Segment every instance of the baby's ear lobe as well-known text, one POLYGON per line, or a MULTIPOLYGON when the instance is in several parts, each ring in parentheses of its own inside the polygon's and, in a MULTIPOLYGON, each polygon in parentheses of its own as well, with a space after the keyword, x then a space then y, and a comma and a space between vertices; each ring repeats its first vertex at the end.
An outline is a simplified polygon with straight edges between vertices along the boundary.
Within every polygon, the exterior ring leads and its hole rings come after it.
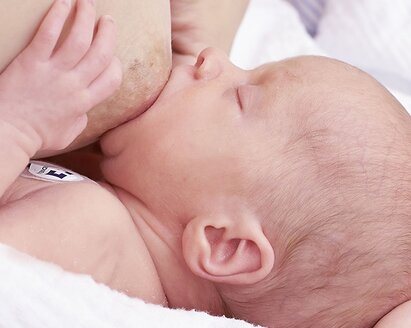
POLYGON ((253 284, 265 278, 272 269, 274 262, 274 255, 273 248, 264 234, 260 223, 255 221, 255 218, 248 220, 239 220, 242 222, 232 222, 230 219, 219 216, 214 218, 210 217, 199 217, 194 219, 187 225, 183 235, 183 252, 186 263, 195 274, 205 279, 219 283, 236 284, 253 284))

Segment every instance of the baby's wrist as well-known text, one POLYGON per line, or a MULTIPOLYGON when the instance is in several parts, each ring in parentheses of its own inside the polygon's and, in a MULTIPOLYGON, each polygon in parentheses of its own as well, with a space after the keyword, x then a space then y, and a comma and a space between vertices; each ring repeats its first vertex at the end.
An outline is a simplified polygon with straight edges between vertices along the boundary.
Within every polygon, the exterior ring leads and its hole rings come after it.
POLYGON ((13 147, 18 149, 22 151, 30 158, 34 156, 41 148, 43 142, 40 136, 36 133, 35 129, 31 127, 28 123, 23 120, 13 120, 13 123, 9 120, 4 119, 0 117, 0 138, 2 141, 2 146, 13 147))

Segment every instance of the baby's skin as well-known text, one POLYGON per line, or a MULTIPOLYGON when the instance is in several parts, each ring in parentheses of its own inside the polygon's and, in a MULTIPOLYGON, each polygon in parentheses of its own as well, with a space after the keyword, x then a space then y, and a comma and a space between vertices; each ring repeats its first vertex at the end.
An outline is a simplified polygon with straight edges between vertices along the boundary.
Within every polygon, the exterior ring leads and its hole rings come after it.
MULTIPOLYGON (((326 167, 327 154, 337 148, 342 152, 355 143, 371 143, 364 135, 373 136, 384 130, 383 122, 391 117, 380 104, 389 104, 401 120, 397 130, 410 129, 409 117, 382 86, 362 72, 341 62, 319 57, 301 57, 266 65, 251 71, 244 71, 232 65, 223 52, 209 47, 199 54, 195 65, 182 65, 174 68, 169 81, 159 98, 144 114, 106 134, 101 143, 105 158, 101 166, 106 181, 97 183, 86 179, 75 182, 39 181, 21 176, 31 157, 40 150, 65 148, 85 127, 87 110, 113 93, 121 81, 120 67, 112 52, 114 47, 114 23, 106 16, 100 20, 97 33, 93 39, 94 12, 91 1, 78 1, 77 18, 69 37, 61 47, 54 49, 69 8, 68 0, 57 0, 31 43, 0 76, 0 158, 2 165, 0 180, 0 241, 45 261, 53 262, 70 271, 90 274, 95 280, 132 296, 173 308, 181 307, 207 311, 213 314, 231 316, 269 327, 301 327, 313 305, 323 312, 322 302, 304 304, 304 299, 295 300, 289 289, 301 287, 296 284, 282 286, 289 298, 280 293, 266 299, 262 296, 268 289, 272 275, 281 274, 291 243, 299 235, 289 229, 297 220, 291 209, 311 211, 326 198, 312 181, 328 176, 318 173, 318 167, 326 167), (84 54, 71 50, 81 37, 91 45, 84 54), (324 138, 329 131, 344 135, 344 142, 324 138), (272 207, 280 197, 284 206, 277 206, 274 219, 272 207), (304 186, 299 198, 292 196, 300 186, 304 186), (372 112, 376 119, 364 127, 372 112), (321 201, 310 202, 311 193, 321 201)), ((362 316, 351 327, 368 327, 405 299, 395 300, 362 316)), ((308 271, 296 270, 285 276, 290 278, 308 275, 308 271)), ((369 153, 363 152, 361 167, 365 171, 369 153)), ((338 195, 347 203, 349 198, 339 188, 338 195)), ((347 180, 338 180, 340 188, 347 180)), ((389 134, 384 140, 394 141, 389 134)), ((317 327, 330 327, 320 323, 317 327)))

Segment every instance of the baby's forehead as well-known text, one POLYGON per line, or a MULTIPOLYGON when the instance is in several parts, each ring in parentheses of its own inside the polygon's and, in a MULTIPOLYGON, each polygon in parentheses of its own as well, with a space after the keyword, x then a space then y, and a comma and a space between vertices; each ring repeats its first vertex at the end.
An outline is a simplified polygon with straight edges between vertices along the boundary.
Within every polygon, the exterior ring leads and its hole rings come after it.
POLYGON ((266 64, 255 70, 258 81, 263 87, 266 101, 263 108, 269 119, 270 125, 275 124, 276 130, 281 130, 283 134, 289 134, 293 131, 298 131, 305 127, 309 130, 317 128, 321 124, 343 129, 341 119, 365 122, 378 112, 385 115, 389 112, 399 111, 393 98, 385 88, 369 75, 352 66, 337 60, 315 56, 306 56, 293 58, 278 62, 266 64))
POLYGON ((335 59, 321 56, 297 56, 299 57, 294 57, 275 62, 273 62, 262 65, 256 69, 256 73, 268 80, 275 80, 284 75, 293 78, 308 76, 308 77, 312 78, 316 76, 323 78, 328 76, 331 77, 339 76, 364 75, 365 73, 354 67, 348 64, 335 59))
POLYGON ((329 60, 319 57, 306 57, 297 57, 284 60, 265 64, 255 69, 252 73, 252 83, 254 83, 262 89, 266 100, 267 110, 279 114, 279 106, 288 111, 288 113, 292 113, 293 107, 302 102, 302 99, 306 106, 310 101, 310 99, 320 101, 323 97, 327 97, 328 93, 326 89, 337 83, 325 83, 326 79, 323 74, 329 75, 333 79, 337 79, 336 74, 331 73, 332 67, 327 68, 325 72, 322 63, 329 60))
POLYGON ((348 64, 331 58, 316 56, 302 56, 266 64, 259 67, 254 70, 256 83, 264 86, 265 92, 271 94, 276 95, 275 99, 282 98, 287 104, 291 105, 296 102, 302 102, 309 103, 313 102, 327 104, 344 103, 354 99, 362 103, 375 97, 379 98, 386 93, 386 89, 379 84, 376 80, 364 72, 348 64))

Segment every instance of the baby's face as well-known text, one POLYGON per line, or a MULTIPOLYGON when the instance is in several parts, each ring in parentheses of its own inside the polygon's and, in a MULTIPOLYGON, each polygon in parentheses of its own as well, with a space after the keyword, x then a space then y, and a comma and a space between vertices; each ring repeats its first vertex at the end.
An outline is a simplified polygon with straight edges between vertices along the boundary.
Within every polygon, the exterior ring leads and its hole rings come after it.
POLYGON ((175 215, 193 215, 199 211, 205 211, 224 198, 244 199, 253 203, 256 192, 272 188, 272 179, 284 165, 285 159, 284 152, 291 140, 298 138, 305 128, 305 122, 313 109, 339 100, 341 92, 359 89, 354 75, 364 74, 342 63, 319 57, 301 57, 263 66, 251 71, 245 71, 231 64, 226 56, 217 50, 210 48, 200 53, 196 66, 181 66, 174 69, 167 85, 154 105, 140 117, 115 129, 103 138, 102 147, 107 156, 103 166, 103 171, 108 181, 125 189, 138 197, 155 211, 166 208, 175 215))

